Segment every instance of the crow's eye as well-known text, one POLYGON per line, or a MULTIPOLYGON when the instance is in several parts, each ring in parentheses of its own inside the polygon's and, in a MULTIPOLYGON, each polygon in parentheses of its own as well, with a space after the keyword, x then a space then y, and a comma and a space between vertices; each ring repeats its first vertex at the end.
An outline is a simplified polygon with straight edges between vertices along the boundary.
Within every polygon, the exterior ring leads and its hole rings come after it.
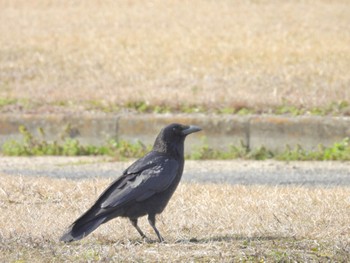
POLYGON ((178 126, 176 126, 172 128, 173 132, 178 133, 180 133, 182 131, 182 127, 178 126))

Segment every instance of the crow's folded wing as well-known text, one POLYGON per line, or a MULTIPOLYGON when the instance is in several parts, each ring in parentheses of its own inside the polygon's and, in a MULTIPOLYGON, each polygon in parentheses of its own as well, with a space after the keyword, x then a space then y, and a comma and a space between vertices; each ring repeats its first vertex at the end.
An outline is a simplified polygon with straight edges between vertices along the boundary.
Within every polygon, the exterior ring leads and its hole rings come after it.
POLYGON ((147 158, 148 160, 142 165, 138 164, 137 169, 132 165, 124 172, 123 176, 108 188, 101 197, 101 201, 100 206, 102 209, 115 208, 124 204, 135 201, 142 201, 150 197, 156 193, 166 190, 175 179, 179 171, 179 165, 177 161, 166 156, 154 156, 154 158, 147 158))

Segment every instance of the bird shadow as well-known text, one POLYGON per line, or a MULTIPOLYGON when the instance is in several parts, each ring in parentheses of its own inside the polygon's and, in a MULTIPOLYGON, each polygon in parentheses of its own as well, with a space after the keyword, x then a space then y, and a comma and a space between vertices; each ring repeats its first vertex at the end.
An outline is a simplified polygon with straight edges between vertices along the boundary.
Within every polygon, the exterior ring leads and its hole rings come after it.
POLYGON ((276 236, 270 235, 264 236, 258 235, 254 236, 234 235, 216 235, 218 236, 205 237, 199 238, 195 237, 187 239, 180 239, 175 241, 175 243, 193 243, 204 244, 216 242, 224 242, 245 241, 249 242, 254 241, 266 241, 285 240, 289 240, 293 237, 280 236, 276 236))
MULTIPOLYGON (((103 238, 102 242, 103 244, 112 245, 131 245, 136 246, 148 244, 153 244, 162 243, 158 241, 159 240, 147 238, 143 239, 142 238, 128 239, 115 240, 103 238)), ((164 243, 168 243, 166 242, 161 242, 164 243)))
POLYGON ((242 242, 266 241, 273 241, 290 240, 294 237, 283 236, 265 235, 267 236, 259 235, 251 236, 239 235, 232 235, 219 235, 207 237, 194 237, 186 239, 178 239, 174 241, 172 240, 165 240, 164 242, 160 242, 156 239, 145 238, 145 239, 138 238, 132 239, 118 240, 116 243, 116 240, 104 239, 101 243, 113 245, 111 244, 127 245, 127 244, 136 246, 148 244, 206 244, 218 242, 223 242, 228 243, 241 241, 242 242))

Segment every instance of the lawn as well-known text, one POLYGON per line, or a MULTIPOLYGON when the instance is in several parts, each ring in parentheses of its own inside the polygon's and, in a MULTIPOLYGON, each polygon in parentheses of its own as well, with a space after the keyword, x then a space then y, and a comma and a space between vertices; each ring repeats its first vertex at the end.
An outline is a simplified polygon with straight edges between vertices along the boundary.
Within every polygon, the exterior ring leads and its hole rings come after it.
POLYGON ((116 219, 100 227, 92 234, 83 240, 68 244, 59 243, 58 239, 68 225, 90 206, 104 188, 110 183, 110 179, 87 179, 75 181, 66 179, 52 179, 44 177, 26 177, 1 175, 0 192, 0 262, 89 262, 132 261, 137 262, 174 261, 219 262, 246 261, 261 262, 284 261, 345 262, 350 260, 350 224, 350 188, 344 187, 327 188, 292 186, 252 186, 213 184, 182 183, 164 212, 158 218, 158 227, 167 243, 156 243, 157 239, 146 218, 140 219, 140 226, 149 238, 149 242, 142 241, 136 231, 126 219, 116 219))
POLYGON ((68 108, 79 111, 94 108, 112 110, 127 106, 136 107, 159 106, 165 108, 186 110, 186 107, 217 109, 228 112, 246 107, 259 112, 283 105, 299 107, 307 109, 328 107, 332 103, 350 102, 350 15, 350 2, 345 0, 289 1, 285 0, 237 1, 222 0, 218 1, 118 1, 110 0, 102 1, 92 0, 87 3, 81 1, 16 0, 0 2, 0 111, 39 111, 43 112, 68 108))

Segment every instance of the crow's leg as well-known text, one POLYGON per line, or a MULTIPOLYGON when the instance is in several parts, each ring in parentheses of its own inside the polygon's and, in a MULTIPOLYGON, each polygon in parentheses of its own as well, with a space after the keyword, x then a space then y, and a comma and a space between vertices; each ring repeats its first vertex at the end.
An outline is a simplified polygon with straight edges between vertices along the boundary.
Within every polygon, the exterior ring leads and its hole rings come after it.
POLYGON ((147 238, 143 232, 142 231, 137 224, 138 220, 137 218, 135 219, 131 219, 130 217, 130 220, 132 224, 136 229, 141 236, 141 237, 145 239, 147 238))
POLYGON ((164 240, 162 236, 160 234, 158 230, 155 225, 155 220, 156 222, 155 216, 154 214, 150 214, 149 213, 148 218, 149 223, 156 233, 158 237, 160 242, 164 242, 164 240))

